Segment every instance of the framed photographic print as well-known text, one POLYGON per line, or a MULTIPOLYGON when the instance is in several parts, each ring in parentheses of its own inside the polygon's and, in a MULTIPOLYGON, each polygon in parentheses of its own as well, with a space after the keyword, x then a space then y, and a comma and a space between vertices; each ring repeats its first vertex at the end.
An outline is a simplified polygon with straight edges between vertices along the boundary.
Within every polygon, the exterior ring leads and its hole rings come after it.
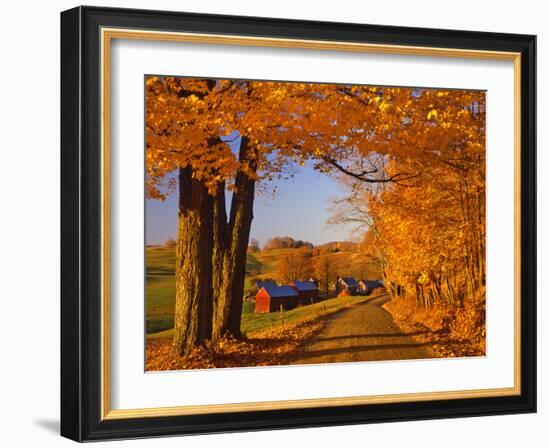
POLYGON ((62 322, 61 434, 77 441, 536 412, 535 36, 86 7, 80 7, 61 13, 62 322))

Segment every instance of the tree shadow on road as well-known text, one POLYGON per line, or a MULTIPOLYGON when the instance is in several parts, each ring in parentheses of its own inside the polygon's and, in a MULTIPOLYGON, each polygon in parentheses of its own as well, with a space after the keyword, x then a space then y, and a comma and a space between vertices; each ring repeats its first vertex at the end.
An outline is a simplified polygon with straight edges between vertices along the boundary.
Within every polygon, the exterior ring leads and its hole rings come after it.
POLYGON ((328 359, 318 362, 336 362, 359 361, 362 359, 350 359, 349 356, 358 353, 365 353, 365 357, 364 361, 375 360, 419 359, 420 358, 428 358, 422 349, 431 345, 426 343, 417 343, 411 342, 409 343, 385 344, 359 345, 353 347, 348 346, 301 352, 299 356, 299 360, 305 360, 325 357, 328 359), (374 351, 395 350, 405 350, 411 348, 410 356, 400 357, 393 356, 383 357, 384 356, 369 357, 367 354, 374 351))
POLYGON ((338 336, 326 337, 316 337, 314 342, 326 341, 330 341, 352 339, 375 338, 401 337, 413 336, 426 335, 434 332, 426 331, 413 331, 415 332, 402 333, 404 332, 382 333, 374 333, 354 334, 338 336))

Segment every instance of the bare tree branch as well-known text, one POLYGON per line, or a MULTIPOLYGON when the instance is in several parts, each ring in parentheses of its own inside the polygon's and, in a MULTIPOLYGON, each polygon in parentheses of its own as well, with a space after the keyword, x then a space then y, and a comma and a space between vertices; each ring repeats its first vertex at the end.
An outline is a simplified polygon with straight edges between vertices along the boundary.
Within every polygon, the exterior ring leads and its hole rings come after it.
POLYGON ((365 170, 357 173, 350 170, 341 165, 334 159, 325 155, 319 157, 325 162, 339 171, 344 174, 366 183, 387 183, 392 182, 402 186, 412 186, 402 183, 404 182, 419 177, 421 173, 397 173, 391 176, 379 177, 371 177, 370 175, 377 173, 378 169, 376 168, 372 170, 365 170))

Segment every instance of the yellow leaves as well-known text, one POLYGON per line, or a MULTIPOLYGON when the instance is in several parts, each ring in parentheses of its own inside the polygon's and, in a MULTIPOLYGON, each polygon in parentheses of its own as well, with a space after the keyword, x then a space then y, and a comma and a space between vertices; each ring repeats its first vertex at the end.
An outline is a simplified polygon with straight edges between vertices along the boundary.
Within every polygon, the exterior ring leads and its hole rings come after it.
POLYGON ((464 307, 457 309, 439 304, 435 304, 432 308, 428 309, 419 308, 416 300, 412 294, 408 294, 403 298, 394 300, 384 305, 385 309, 390 312, 395 321, 403 332, 413 334, 414 338, 428 349, 433 357, 445 357, 482 356, 486 354, 485 328, 485 305, 484 300, 475 306, 469 301, 465 302, 464 307))
POLYGON ((438 113, 436 109, 435 108, 431 108, 427 115, 427 119, 430 120, 431 120, 432 117, 437 117, 438 113))
MULTIPOLYGON (((218 80, 214 88, 207 80, 196 78, 155 77, 146 77, 146 171, 151 184, 163 185, 163 177, 179 167, 191 166, 198 177, 209 186, 221 181, 231 184, 237 171, 241 170, 254 179, 275 179, 290 166, 303 166, 308 159, 314 160, 319 171, 329 173, 333 169, 321 160, 328 155, 357 167, 374 154, 389 162, 383 169, 393 173, 402 170, 413 173, 424 170, 423 162, 429 162, 429 174, 448 186, 451 176, 460 179, 460 171, 435 171, 431 159, 418 158, 420 148, 428 154, 438 154, 455 157, 448 149, 451 143, 468 140, 461 160, 478 160, 485 147, 483 124, 468 106, 476 101, 484 111, 484 96, 475 92, 360 86, 350 86, 342 94, 342 87, 325 84, 218 80), (248 136, 258 169, 254 170, 238 161, 238 134, 248 136), (438 127, 425 122, 437 120, 438 127), (212 144, 221 138, 222 143, 212 144)), ((410 220, 385 204, 380 209, 392 210, 394 217, 393 227, 402 237, 391 234, 399 247, 415 246, 402 235, 412 235, 419 239, 423 233, 411 224, 425 211, 442 206, 425 198, 438 196, 427 189, 415 189, 409 193, 387 193, 387 197, 404 208, 413 203, 418 210, 408 210, 410 220)), ((442 243, 432 236, 434 245, 442 243)))
POLYGON ((269 100, 278 101, 282 100, 286 95, 286 91, 284 88, 280 87, 272 90, 268 97, 269 100))
POLYGON ((417 283, 421 285, 425 284, 426 283, 429 281, 429 278, 427 274, 425 273, 421 273, 417 280, 417 283))
POLYGON ((156 84, 159 80, 160 79, 156 76, 150 76, 146 78, 146 87, 151 87, 156 84))

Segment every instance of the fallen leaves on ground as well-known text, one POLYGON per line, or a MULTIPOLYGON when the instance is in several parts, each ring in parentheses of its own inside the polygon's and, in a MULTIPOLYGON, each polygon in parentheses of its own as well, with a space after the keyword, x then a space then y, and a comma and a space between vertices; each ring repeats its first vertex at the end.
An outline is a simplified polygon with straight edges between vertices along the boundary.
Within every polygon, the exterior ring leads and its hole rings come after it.
POLYGON ((188 356, 179 356, 173 352, 172 339, 153 339, 147 340, 146 353, 146 371, 200 369, 227 367, 246 367, 288 364, 301 345, 308 340, 322 328, 322 322, 308 322, 293 326, 262 333, 255 333, 243 339, 238 339, 227 337, 207 346, 197 348, 188 356))
POLYGON ((419 342, 426 344, 435 357, 445 358, 454 357, 481 356, 486 355, 485 310, 485 301, 484 296, 474 304, 471 300, 458 307, 436 305, 429 309, 418 307, 413 297, 407 297, 393 300, 383 306, 388 310, 402 331, 411 335, 419 342))

